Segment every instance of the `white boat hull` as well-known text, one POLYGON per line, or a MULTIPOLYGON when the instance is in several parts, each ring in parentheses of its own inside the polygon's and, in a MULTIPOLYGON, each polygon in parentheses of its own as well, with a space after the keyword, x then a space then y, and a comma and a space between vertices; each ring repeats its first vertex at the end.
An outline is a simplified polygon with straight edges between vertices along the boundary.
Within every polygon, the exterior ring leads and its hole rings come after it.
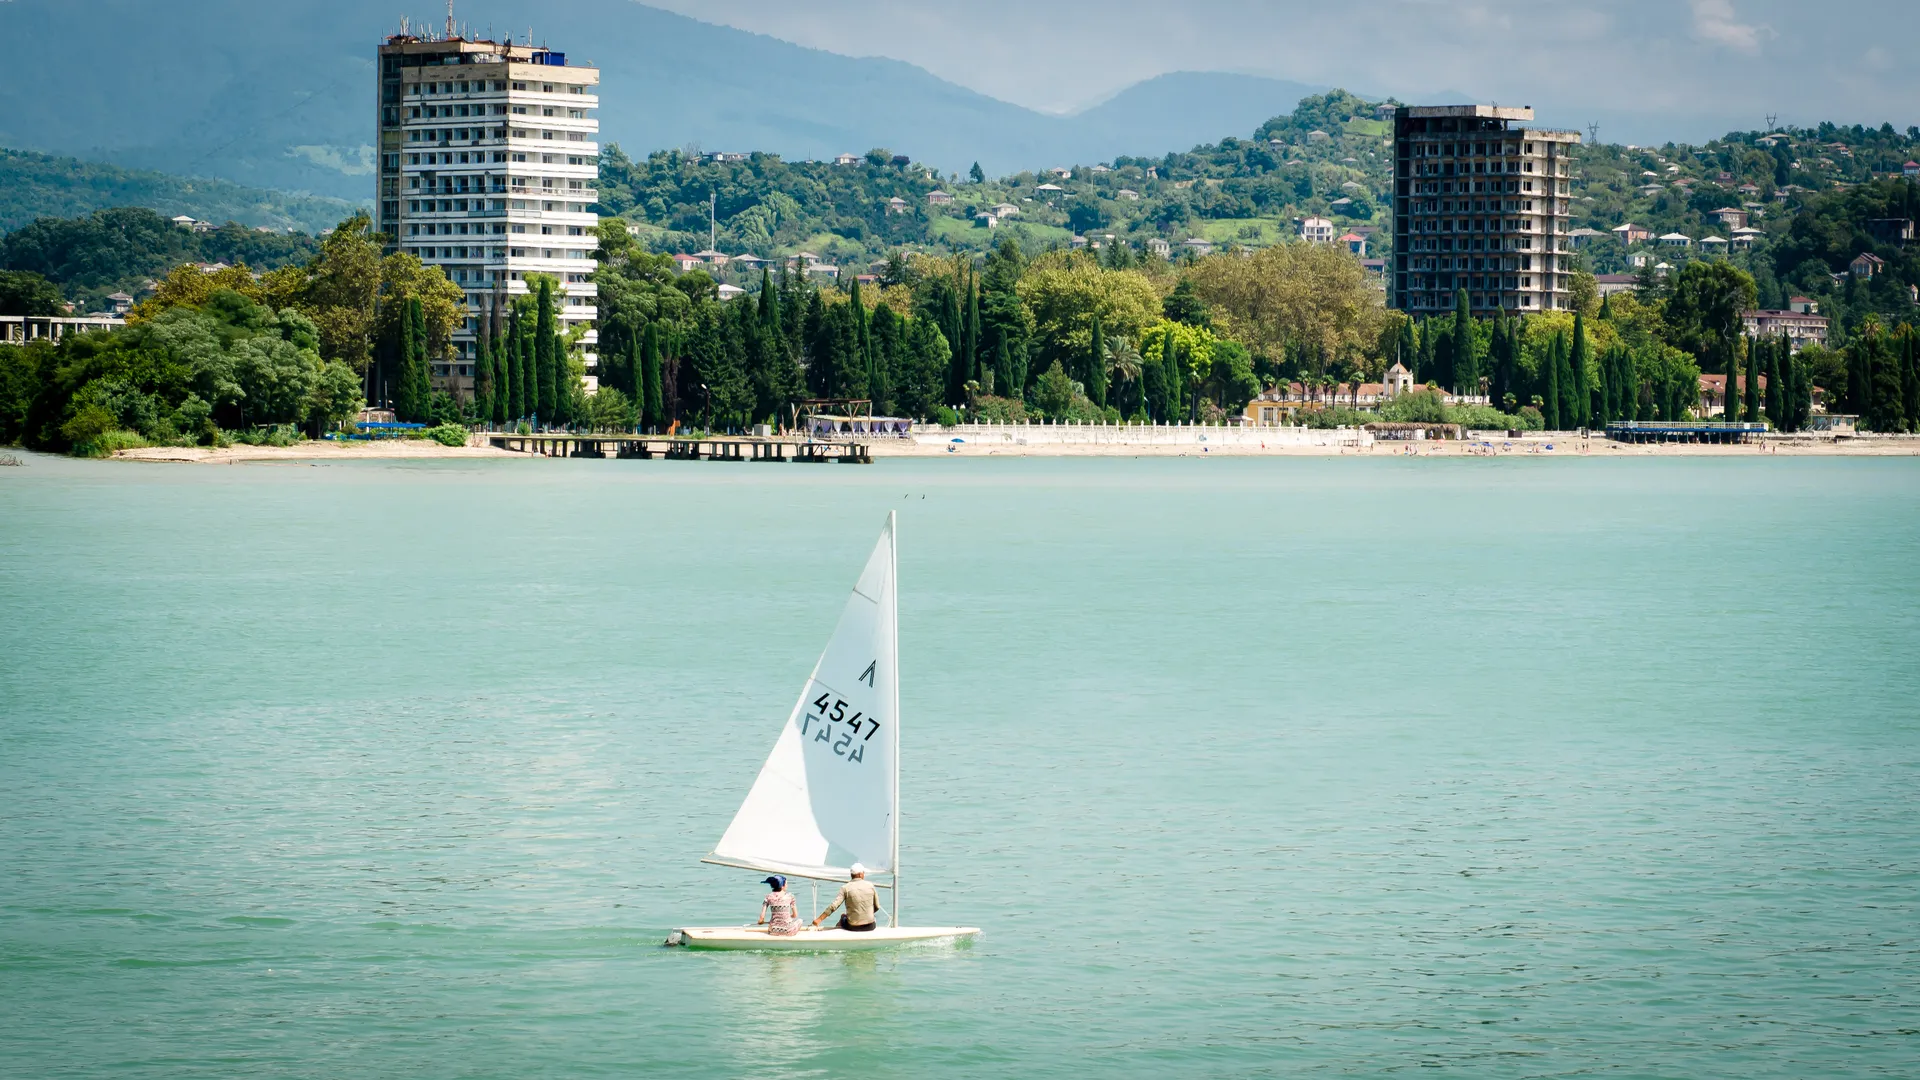
POLYGON ((915 943, 965 940, 981 932, 976 927, 879 927, 872 931, 854 932, 837 929, 804 929, 795 935, 770 935, 763 926, 732 926, 728 927, 687 927, 673 930, 665 944, 698 949, 722 950, 817 951, 847 951, 879 949, 915 943))

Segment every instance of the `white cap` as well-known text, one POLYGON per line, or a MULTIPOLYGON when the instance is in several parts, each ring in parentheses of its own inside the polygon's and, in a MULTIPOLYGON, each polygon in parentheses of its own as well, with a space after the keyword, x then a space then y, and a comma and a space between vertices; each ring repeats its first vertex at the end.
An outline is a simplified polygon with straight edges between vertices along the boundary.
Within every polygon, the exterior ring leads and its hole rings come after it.
POLYGON ((863 864, 856 862, 850 866, 849 871, 852 876, 863 876, 867 871, 863 864))

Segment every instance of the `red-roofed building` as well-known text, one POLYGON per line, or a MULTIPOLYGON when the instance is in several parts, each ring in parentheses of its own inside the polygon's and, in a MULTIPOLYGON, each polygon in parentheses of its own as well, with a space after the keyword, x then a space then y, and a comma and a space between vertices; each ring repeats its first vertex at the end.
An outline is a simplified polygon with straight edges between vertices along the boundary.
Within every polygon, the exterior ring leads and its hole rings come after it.
POLYGON ((1909 161, 1903 164, 1903 176, 1910 178, 1920 178, 1920 162, 1909 161))
POLYGON ((1802 297, 1794 297, 1795 310, 1750 310, 1742 313, 1744 327, 1748 336, 1763 337, 1786 336, 1789 340, 1792 351, 1797 352, 1808 343, 1825 345, 1828 338, 1829 324, 1827 317, 1798 309, 1803 305, 1811 306, 1812 302, 1802 297))
POLYGON ((1367 254, 1368 239, 1351 231, 1338 238, 1337 243, 1347 246, 1352 254, 1363 257, 1367 254))

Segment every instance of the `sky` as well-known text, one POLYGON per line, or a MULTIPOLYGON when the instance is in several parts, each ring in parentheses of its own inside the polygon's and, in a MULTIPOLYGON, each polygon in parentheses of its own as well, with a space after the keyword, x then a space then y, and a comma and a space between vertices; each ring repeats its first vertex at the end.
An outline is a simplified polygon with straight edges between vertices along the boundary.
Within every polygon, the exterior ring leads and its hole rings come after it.
POLYGON ((1897 55, 1920 35, 1920 0, 1547 0, 1312 0, 774 0, 647 0, 655 7, 837 53, 898 59, 985 94, 1042 111, 1065 113, 1085 108, 1142 79, 1181 69, 1267 75, 1417 101, 1464 94, 1501 104, 1532 104, 1565 127, 1599 122, 1606 141, 1633 141, 1643 128, 1669 126, 1675 138, 1762 126, 1770 113, 1789 125, 1821 122, 1920 124, 1920 66, 1897 55))

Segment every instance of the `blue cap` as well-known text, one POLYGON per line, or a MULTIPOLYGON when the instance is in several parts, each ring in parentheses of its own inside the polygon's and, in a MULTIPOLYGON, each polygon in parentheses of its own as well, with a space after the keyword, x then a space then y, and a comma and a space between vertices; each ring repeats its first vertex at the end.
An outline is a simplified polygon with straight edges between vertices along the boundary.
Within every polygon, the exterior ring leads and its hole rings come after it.
POLYGON ((764 882, 776 890, 783 889, 786 883, 786 879, 782 876, 778 875, 774 875, 766 878, 764 882))

